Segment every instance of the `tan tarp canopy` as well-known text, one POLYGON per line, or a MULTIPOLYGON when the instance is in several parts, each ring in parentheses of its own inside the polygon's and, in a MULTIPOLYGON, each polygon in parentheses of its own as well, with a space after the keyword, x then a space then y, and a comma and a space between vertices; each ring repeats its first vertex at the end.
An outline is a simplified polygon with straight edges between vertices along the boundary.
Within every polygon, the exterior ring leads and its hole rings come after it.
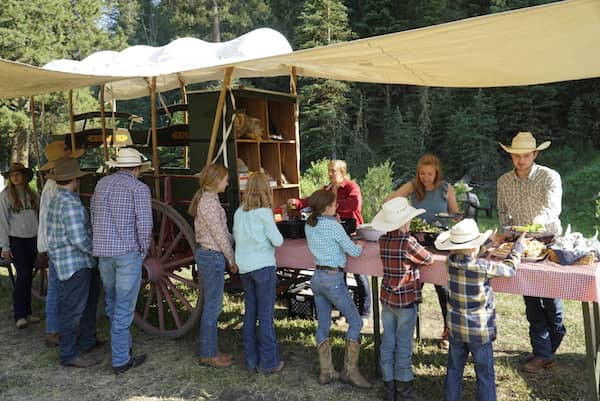
MULTIPOLYGON (((224 67, 234 66, 233 77, 250 77, 288 75, 294 66, 298 76, 316 77, 363 82, 436 86, 443 87, 489 87, 527 85, 596 77, 600 76, 600 0, 571 0, 502 13, 488 15, 435 26, 364 39, 264 58, 185 71, 157 77, 157 90, 162 91, 179 87, 179 79, 188 84, 222 78, 224 67)), ((122 77, 101 77, 59 73, 8 62, 0 62, 0 98, 30 95, 116 81, 122 77)), ((131 98, 147 95, 147 83, 143 77, 130 77, 109 86, 114 98, 131 98)))

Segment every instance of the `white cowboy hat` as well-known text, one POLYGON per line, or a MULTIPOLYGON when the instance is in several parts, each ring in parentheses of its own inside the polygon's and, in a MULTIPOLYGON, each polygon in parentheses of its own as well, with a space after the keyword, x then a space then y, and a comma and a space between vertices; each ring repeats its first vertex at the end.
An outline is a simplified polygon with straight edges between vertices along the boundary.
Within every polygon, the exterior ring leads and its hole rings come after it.
POLYGON ((54 166, 47 177, 56 181, 69 181, 83 176, 89 174, 88 172, 84 172, 80 171, 79 163, 76 158, 67 157, 60 160, 54 162, 54 166))
POLYGON ((531 132, 519 132, 512 140, 511 146, 507 146, 500 143, 500 145, 506 152, 516 154, 522 154, 546 149, 550 146, 551 142, 549 141, 544 142, 538 146, 536 146, 536 141, 531 132))
POLYGON ((84 154, 85 150, 83 149, 77 149, 73 151, 66 145, 64 141, 54 141, 45 146, 44 153, 47 159, 47 163, 40 167, 39 169, 43 171, 48 170, 54 167, 56 161, 66 158, 79 158, 84 154))
POLYGON ((398 229, 408 222, 413 218, 426 212, 426 209, 417 209, 411 206, 405 197, 396 197, 384 203, 379 211, 373 219, 371 224, 374 229, 379 231, 388 232, 393 231, 398 229))
POLYGON ((133 148, 122 148, 119 152, 116 159, 107 161, 106 164, 110 167, 134 167, 138 166, 149 165, 150 161, 140 152, 133 148))
POLYGON ((454 250, 475 248, 478 247, 486 241, 492 233, 492 230, 488 230, 481 234, 475 220, 467 218, 459 222, 448 231, 442 233, 435 239, 435 247, 439 250, 454 250))

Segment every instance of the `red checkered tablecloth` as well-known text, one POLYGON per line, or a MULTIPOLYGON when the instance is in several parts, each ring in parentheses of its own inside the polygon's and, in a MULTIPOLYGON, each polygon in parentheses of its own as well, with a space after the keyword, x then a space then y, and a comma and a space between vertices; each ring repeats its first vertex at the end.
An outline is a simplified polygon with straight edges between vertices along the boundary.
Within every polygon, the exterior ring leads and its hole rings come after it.
MULTIPOLYGON (((543 261, 534 263, 522 263, 518 269, 515 277, 509 278, 497 278, 492 280, 492 285, 495 291, 500 292, 542 297, 566 299, 582 301, 600 302, 600 264, 563 266, 549 261, 543 261)), ((283 246, 276 248, 276 254, 277 266, 282 267, 301 269, 313 269, 315 265, 305 240, 285 240, 283 246)), ((380 260, 378 244, 374 242, 358 241, 363 247, 363 253, 359 258, 349 257, 346 268, 347 272, 376 276, 383 276, 383 267, 380 260)), ((447 285, 447 272, 445 262, 446 255, 434 254, 434 263, 430 266, 421 269, 421 277, 424 282, 443 285, 447 285)))

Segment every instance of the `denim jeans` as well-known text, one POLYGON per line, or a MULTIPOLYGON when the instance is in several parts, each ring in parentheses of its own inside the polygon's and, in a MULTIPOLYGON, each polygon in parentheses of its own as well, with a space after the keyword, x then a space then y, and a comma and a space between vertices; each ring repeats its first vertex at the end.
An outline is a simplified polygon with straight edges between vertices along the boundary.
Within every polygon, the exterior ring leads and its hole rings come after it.
POLYGON ((12 237, 9 237, 10 248, 13 255, 13 261, 16 271, 15 285, 13 291, 13 302, 14 320, 25 318, 32 314, 31 303, 31 293, 33 269, 37 254, 37 237, 27 238, 12 237))
POLYGON ((380 364, 382 373, 382 377, 385 382, 396 380, 405 382, 412 381, 414 377, 412 366, 413 340, 413 336, 415 328, 417 315, 417 308, 415 304, 408 308, 392 307, 386 304, 382 304, 382 319, 384 332, 382 338, 380 349, 380 364))
POLYGON ((561 343, 566 333, 566 328, 564 325, 564 314, 562 301, 558 299, 543 298, 524 296, 527 318, 530 325, 529 330, 530 340, 534 355, 546 359, 551 359, 561 343))
POLYGON ((59 341, 60 362, 67 365, 79 356, 79 350, 90 350, 96 344, 96 311, 99 293, 99 284, 98 271, 94 268, 82 268, 77 271, 68 279, 63 281, 59 280, 57 291, 58 295, 59 341))
POLYGON ((111 338, 112 366, 117 367, 125 365, 131 357, 130 352, 132 345, 132 339, 130 331, 130 327, 134 317, 134 313, 141 282, 143 257, 139 252, 132 252, 127 254, 111 257, 99 257, 99 268, 105 294, 105 310, 111 324, 111 338))
POLYGON ((345 274, 341 270, 332 274, 329 270, 316 270, 313 275, 311 282, 311 289, 313 293, 318 322, 316 337, 317 345, 329 337, 329 333, 331 321, 331 314, 332 306, 335 306, 347 319, 349 326, 348 330, 346 334, 346 338, 358 342, 363 323, 359 313, 350 295, 345 282, 345 274))
POLYGON ((59 280, 54 266, 51 260, 48 258, 47 281, 47 288, 45 309, 46 319, 46 333, 59 333, 59 320, 58 307, 59 309, 58 292, 59 280))
POLYGON ((269 266, 256 270, 241 275, 244 291, 245 312, 244 313, 242 333, 247 365, 248 369, 269 370, 276 368, 279 363, 279 347, 277 342, 273 323, 274 315, 274 305, 276 297, 276 266, 269 266), (256 325, 258 321, 258 329, 256 325))
POLYGON ((198 266, 199 277, 203 292, 203 308, 200 322, 199 337, 199 356, 202 358, 211 358, 216 356, 218 351, 217 343, 218 325, 218 318, 222 308, 224 285, 224 276, 226 261, 224 256, 221 252, 197 248, 195 256, 196 262, 198 266))
POLYGON ((488 342, 483 344, 467 343, 455 340, 451 333, 449 336, 449 345, 447 369, 447 373, 445 381, 445 401, 461 401, 462 384, 464 368, 469 352, 473 357, 475 367, 477 390, 477 401, 496 401, 496 391, 492 342, 488 342))
POLYGON ((357 294, 359 314, 360 314, 362 318, 369 318, 371 314, 371 293, 369 285, 369 279, 367 275, 357 274, 355 272, 354 276, 357 286, 357 294))

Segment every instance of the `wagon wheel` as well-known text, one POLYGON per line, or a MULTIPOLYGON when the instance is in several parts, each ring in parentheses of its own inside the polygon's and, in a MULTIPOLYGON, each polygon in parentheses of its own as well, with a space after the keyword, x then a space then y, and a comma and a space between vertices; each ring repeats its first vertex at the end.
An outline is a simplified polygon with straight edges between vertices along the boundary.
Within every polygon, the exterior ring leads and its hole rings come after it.
POLYGON ((143 272, 141 286, 135 313, 135 323, 148 333, 155 335, 169 337, 179 337, 191 329, 197 321, 201 311, 202 298, 194 256, 195 244, 194 232, 185 219, 172 207, 159 201, 152 200, 154 228, 149 253, 143 263, 143 272))
POLYGON ((34 266, 32 283, 31 292, 32 296, 45 303, 48 281, 48 260, 47 253, 42 254, 38 253, 34 266))

